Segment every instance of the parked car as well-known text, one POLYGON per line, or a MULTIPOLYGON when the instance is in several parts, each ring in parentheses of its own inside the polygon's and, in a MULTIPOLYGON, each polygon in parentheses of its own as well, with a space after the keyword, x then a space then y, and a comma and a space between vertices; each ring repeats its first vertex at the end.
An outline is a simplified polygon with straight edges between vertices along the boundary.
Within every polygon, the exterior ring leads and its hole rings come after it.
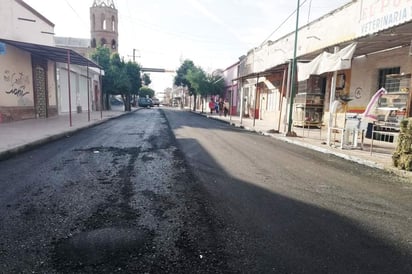
POLYGON ((152 107, 153 105, 152 100, 149 98, 141 97, 143 98, 139 98, 138 101, 138 106, 141 107, 152 107))
POLYGON ((160 100, 156 98, 152 97, 154 98, 151 98, 154 106, 158 106, 159 108, 160 104, 160 100))

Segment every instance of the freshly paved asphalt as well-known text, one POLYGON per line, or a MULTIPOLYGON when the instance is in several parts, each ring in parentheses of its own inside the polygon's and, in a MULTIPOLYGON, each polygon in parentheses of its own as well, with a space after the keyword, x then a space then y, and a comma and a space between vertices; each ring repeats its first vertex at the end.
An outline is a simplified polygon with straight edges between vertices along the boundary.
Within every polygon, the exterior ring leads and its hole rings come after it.
MULTIPOLYGON (((16 154, 57 139, 65 137, 85 128, 91 127, 122 115, 128 115, 121 108, 117 108, 110 111, 73 113, 71 115, 67 114, 45 119, 33 119, 7 123, 0 123, 0 160, 8 158, 16 154)), ((217 119, 234 126, 239 127, 291 143, 302 146, 328 154, 332 154, 345 159, 356 162, 363 165, 386 170, 404 177, 412 179, 412 172, 402 171, 392 166, 392 155, 395 145, 381 142, 375 142, 373 152, 370 151, 370 140, 366 139, 362 149, 358 148, 354 149, 325 146, 326 130, 323 128, 321 133, 319 129, 306 129, 298 128, 294 129, 299 137, 287 137, 281 133, 273 133, 274 126, 264 120, 245 118, 241 119, 237 116, 222 116, 199 112, 199 115, 203 115, 208 118, 217 119)), ((138 111, 138 108, 132 111, 138 111)))

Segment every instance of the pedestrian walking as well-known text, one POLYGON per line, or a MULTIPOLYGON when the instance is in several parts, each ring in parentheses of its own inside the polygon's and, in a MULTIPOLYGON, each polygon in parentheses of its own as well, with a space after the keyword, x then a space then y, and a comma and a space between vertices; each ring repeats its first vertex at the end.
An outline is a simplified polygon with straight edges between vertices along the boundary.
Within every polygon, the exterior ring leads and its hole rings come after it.
POLYGON ((227 99, 225 99, 224 104, 224 116, 226 117, 229 111, 229 103, 227 99))
POLYGON ((212 97, 209 102, 210 114, 212 114, 214 109, 215 109, 215 103, 212 97))
POLYGON ((224 103, 222 98, 220 98, 219 101, 218 105, 219 107, 219 116, 222 116, 224 108, 224 103))

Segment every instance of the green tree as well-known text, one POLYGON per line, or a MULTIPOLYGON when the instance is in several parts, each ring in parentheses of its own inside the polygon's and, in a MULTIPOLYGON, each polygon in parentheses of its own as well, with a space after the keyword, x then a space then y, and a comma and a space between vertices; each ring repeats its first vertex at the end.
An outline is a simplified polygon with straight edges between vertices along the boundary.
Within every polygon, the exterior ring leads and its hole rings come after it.
POLYGON ((128 75, 125 62, 121 60, 119 54, 115 53, 111 59, 111 72, 113 76, 113 89, 111 92, 112 95, 120 95, 125 107, 125 111, 131 111, 130 105, 131 93, 132 88, 131 79, 128 75))
POLYGON ((129 61, 126 65, 126 71, 128 75, 131 82, 131 94, 134 98, 134 102, 136 102, 136 96, 138 95, 139 89, 140 89, 142 85, 141 76, 141 69, 139 65, 133 62, 131 62, 129 61))
MULTIPOLYGON (((202 97, 200 98, 204 98, 206 94, 207 95, 209 88, 209 83, 207 80, 207 76, 203 69, 199 67, 194 67, 191 69, 189 69, 187 73, 185 79, 189 82, 192 92, 191 92, 193 96, 194 94, 195 102, 198 95, 202 97)), ((202 101, 202 111, 204 107, 203 104, 203 99, 202 101)))
POLYGON ((140 88, 139 93, 139 97, 147 97, 151 98, 154 97, 155 93, 156 92, 152 89, 145 86, 144 86, 140 88))
POLYGON ((141 86, 140 66, 131 62, 125 63, 123 59, 116 53, 110 56, 110 50, 107 48, 97 48, 91 58, 103 67, 105 74, 102 81, 102 89, 106 99, 106 109, 109 109, 109 95, 119 95, 121 96, 125 106, 125 111, 131 111, 131 97, 133 94, 137 94, 141 86))
POLYGON ((225 84, 223 76, 219 75, 210 74, 207 76, 208 88, 208 94, 212 95, 216 95, 223 96, 224 94, 225 88, 225 84))
POLYGON ((189 60, 185 60, 181 65, 176 72, 176 75, 174 79, 174 84, 177 86, 190 87, 190 83, 189 82, 186 78, 186 74, 187 75, 189 70, 193 70, 195 67, 193 61, 189 60))
MULTIPOLYGON (((197 95, 197 94, 194 88, 193 89, 190 82, 187 78, 187 76, 190 70, 194 71, 196 68, 192 60, 185 60, 181 65, 176 72, 176 75, 174 79, 174 83, 176 86, 180 86, 185 87, 188 89, 189 93, 190 96, 194 95, 194 100, 196 103, 197 95)), ((196 107, 194 103, 193 109, 194 111, 196 107)))
MULTIPOLYGON (((218 74, 207 74, 201 67, 195 66, 193 62, 189 60, 185 60, 182 64, 177 71, 177 74, 174 79, 174 84, 178 86, 183 86, 188 88, 190 96, 194 95, 194 100, 197 101, 197 96, 201 96, 202 99, 209 95, 218 95, 222 96, 224 92, 225 88, 224 80, 222 76, 218 74)), ((192 109, 195 110, 195 104, 192 109)), ((203 110, 203 104, 201 109, 203 110)))
POLYGON ((144 73, 142 79, 143 83, 145 86, 149 86, 152 81, 151 82, 150 75, 146 73, 144 73))
POLYGON ((102 95, 104 99, 105 97, 104 104, 104 109, 108 109, 110 108, 109 101, 109 96, 111 92, 110 92, 113 88, 113 77, 110 72, 110 51, 108 48, 102 47, 98 47, 94 52, 91 57, 95 62, 101 66, 103 71, 105 75, 102 79, 102 95))

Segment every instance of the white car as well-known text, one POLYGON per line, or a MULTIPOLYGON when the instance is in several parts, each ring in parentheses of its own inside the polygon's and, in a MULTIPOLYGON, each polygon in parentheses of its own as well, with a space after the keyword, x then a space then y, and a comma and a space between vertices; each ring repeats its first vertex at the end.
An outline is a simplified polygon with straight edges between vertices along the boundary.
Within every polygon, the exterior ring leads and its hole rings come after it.
POLYGON ((160 104, 160 100, 156 98, 152 97, 154 98, 151 98, 154 106, 158 106, 159 108, 160 104))

